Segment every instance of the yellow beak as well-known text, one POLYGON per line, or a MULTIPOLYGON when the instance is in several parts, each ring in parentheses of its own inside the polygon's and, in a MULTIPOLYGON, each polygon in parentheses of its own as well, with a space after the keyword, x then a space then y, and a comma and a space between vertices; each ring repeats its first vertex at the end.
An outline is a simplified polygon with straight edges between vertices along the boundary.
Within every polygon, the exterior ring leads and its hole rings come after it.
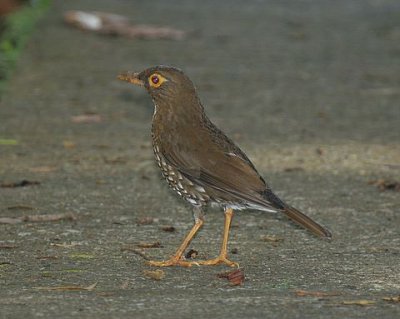
POLYGON ((120 80, 124 81, 140 86, 144 86, 144 82, 138 78, 139 74, 140 73, 130 72, 122 72, 124 73, 120 73, 117 78, 120 80))

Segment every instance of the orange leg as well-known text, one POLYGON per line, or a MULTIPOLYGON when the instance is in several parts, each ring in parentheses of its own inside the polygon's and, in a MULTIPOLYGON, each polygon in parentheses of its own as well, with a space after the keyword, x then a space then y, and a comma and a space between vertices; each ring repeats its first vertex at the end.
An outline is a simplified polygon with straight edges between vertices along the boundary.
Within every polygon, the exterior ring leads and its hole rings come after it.
POLYGON ((231 267, 239 267, 239 264, 235 262, 230 261, 227 257, 227 249, 229 234, 229 232, 233 215, 233 209, 229 208, 225 210, 225 220, 223 238, 221 249, 220 253, 218 257, 213 259, 202 261, 197 262, 198 265, 214 265, 225 264, 231 267))
POLYGON ((168 260, 164 261, 149 261, 148 263, 152 266, 164 267, 169 266, 176 266, 174 265, 180 266, 189 267, 193 265, 194 264, 199 264, 196 262, 191 262, 183 260, 182 259, 182 255, 193 238, 198 231, 202 226, 204 222, 202 218, 196 218, 195 223, 190 231, 187 235, 178 249, 173 256, 171 256, 168 260))

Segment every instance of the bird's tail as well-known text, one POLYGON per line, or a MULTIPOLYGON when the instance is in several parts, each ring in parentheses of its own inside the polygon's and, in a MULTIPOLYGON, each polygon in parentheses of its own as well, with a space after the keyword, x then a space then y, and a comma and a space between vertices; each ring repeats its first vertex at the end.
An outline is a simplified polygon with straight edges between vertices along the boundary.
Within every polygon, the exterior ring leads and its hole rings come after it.
POLYGON ((329 230, 328 230, 298 210, 288 205, 284 205, 286 206, 281 211, 289 218, 296 223, 309 230, 316 235, 320 237, 330 238, 333 236, 332 235, 329 230))

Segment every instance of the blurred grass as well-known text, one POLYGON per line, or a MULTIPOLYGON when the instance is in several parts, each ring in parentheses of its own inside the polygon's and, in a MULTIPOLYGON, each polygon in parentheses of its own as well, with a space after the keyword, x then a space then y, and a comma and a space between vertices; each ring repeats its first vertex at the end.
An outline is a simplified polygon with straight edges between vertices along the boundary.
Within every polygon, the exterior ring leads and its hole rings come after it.
POLYGON ((14 68, 19 55, 24 47, 36 23, 46 11, 50 5, 51 0, 35 0, 31 5, 27 5, 4 18, 4 25, 0 34, 0 98, 4 90, 8 79, 11 73, 14 68))

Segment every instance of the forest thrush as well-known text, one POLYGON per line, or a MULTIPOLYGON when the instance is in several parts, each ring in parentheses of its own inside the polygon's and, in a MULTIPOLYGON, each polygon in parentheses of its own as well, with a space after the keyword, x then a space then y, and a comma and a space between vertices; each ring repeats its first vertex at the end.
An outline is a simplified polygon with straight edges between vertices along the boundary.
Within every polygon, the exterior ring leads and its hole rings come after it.
POLYGON ((241 210, 247 208, 270 212, 281 212, 295 222, 308 229, 317 236, 331 238, 330 232, 326 229, 296 209, 287 204, 277 197, 259 174, 250 160, 240 148, 209 120, 200 101, 192 81, 179 69, 165 66, 155 66, 138 73, 129 72, 120 74, 119 79, 144 87, 153 99, 155 109, 152 124, 152 138, 155 157, 164 177, 172 189, 193 206, 194 225, 174 255, 165 261, 149 261, 152 266, 165 266, 182 265, 180 266, 225 264, 237 267, 237 263, 230 261, 227 257, 227 247, 230 225, 234 210, 241 210), (194 236, 204 223, 203 209, 208 203, 220 205, 225 211, 225 223, 221 250, 218 257, 210 260, 191 262, 184 259, 183 254, 185 250, 194 236))

